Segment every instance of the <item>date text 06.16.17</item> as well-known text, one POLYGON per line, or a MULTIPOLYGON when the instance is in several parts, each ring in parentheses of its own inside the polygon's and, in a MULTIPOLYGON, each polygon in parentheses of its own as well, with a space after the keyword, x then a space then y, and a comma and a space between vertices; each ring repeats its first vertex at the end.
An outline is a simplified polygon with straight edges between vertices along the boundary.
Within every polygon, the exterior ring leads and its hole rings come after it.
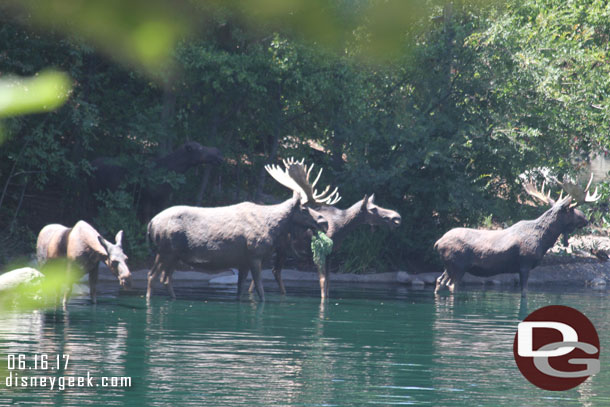
POLYGON ((29 355, 21 354, 7 354, 7 366, 8 370, 54 370, 67 369, 68 367, 70 356, 66 354, 49 355, 47 354, 33 354, 29 355))

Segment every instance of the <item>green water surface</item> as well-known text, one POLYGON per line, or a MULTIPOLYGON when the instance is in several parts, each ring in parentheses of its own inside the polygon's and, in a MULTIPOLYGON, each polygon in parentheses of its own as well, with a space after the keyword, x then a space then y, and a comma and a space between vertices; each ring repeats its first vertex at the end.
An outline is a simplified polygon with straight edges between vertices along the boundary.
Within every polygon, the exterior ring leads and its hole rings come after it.
POLYGON ((316 285, 291 288, 288 297, 270 291, 264 304, 253 299, 234 300, 234 288, 210 287, 184 282, 176 288, 178 301, 158 294, 148 306, 142 295, 117 295, 114 285, 103 290, 95 306, 84 299, 73 299, 67 311, 4 312, 0 320, 0 405, 117 406, 351 406, 374 405, 486 406, 610 406, 610 320, 610 297, 606 291, 576 290, 568 288, 532 291, 525 303, 517 291, 471 290, 435 297, 431 290, 413 290, 400 286, 333 286, 330 300, 321 303, 316 285), (514 363, 512 348, 517 323, 533 310, 553 303, 576 307, 593 321, 601 341, 601 372, 572 391, 550 392, 538 389, 524 379, 514 363), (131 377, 131 388, 6 388, 5 378, 11 372, 24 376, 54 376, 131 377), (54 366, 57 355, 69 355, 69 363, 58 370, 34 368, 34 358, 45 354, 54 366), (27 368, 9 370, 8 355, 25 355, 27 368))

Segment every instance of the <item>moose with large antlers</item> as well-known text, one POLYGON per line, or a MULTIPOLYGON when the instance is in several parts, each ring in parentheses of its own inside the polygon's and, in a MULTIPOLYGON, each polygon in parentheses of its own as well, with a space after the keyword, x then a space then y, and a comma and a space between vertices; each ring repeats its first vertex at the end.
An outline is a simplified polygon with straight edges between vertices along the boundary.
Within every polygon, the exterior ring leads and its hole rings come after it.
POLYGON ((508 228, 501 230, 480 230, 464 228, 456 228, 449 231, 436 242, 434 247, 440 255, 445 267, 444 273, 437 279, 435 293, 442 287, 448 287, 452 293, 466 272, 478 276, 489 276, 504 273, 519 273, 521 293, 525 297, 529 273, 540 261, 549 248, 553 246, 560 235, 587 225, 588 221, 582 211, 575 208, 581 202, 594 202, 600 198, 596 189, 593 195, 589 193, 592 177, 585 189, 576 194, 581 200, 572 203, 574 197, 569 194, 564 198, 562 193, 556 202, 550 196, 550 192, 544 193, 544 184, 539 191, 531 181, 524 183, 524 189, 529 195, 545 204, 552 206, 537 219, 520 221, 508 228))
POLYGON ((207 208, 184 206, 171 207, 157 214, 148 224, 148 238, 156 253, 155 262, 148 276, 147 298, 151 298, 153 281, 160 272, 171 296, 175 298, 172 282, 172 275, 178 262, 200 266, 211 270, 232 267, 239 269, 237 294, 239 299, 249 270, 250 271, 259 297, 263 302, 264 292, 261 280, 261 260, 270 255, 279 239, 284 236, 293 225, 302 225, 302 227, 325 230, 329 225, 320 213, 306 206, 309 197, 295 181, 287 174, 277 174, 266 167, 271 176, 283 185, 293 190, 293 197, 277 205, 260 205, 248 202, 223 207, 207 208))
MULTIPOLYGON (((283 170, 278 166, 273 166, 268 170, 277 179, 289 179, 295 181, 307 196, 307 203, 324 216, 328 223, 328 230, 325 234, 333 240, 333 253, 341 242, 355 227, 362 224, 375 225, 385 225, 391 228, 399 227, 402 217, 395 211, 377 206, 374 202, 374 195, 366 196, 347 209, 339 209, 334 206, 341 198, 336 187, 331 193, 329 184, 320 194, 315 188, 322 173, 321 168, 314 181, 310 183, 310 176, 314 165, 306 166, 304 160, 298 161, 291 158, 283 161, 285 169, 283 170)), ((289 241, 284 238, 276 248, 276 257, 272 271, 282 293, 287 293, 281 276, 281 272, 289 245, 285 243, 289 241)), ((319 279, 322 299, 329 295, 329 264, 332 257, 332 253, 326 260, 324 270, 319 270, 319 279)), ((310 237, 305 229, 293 229, 291 238, 299 238, 305 240, 304 236, 310 237)))

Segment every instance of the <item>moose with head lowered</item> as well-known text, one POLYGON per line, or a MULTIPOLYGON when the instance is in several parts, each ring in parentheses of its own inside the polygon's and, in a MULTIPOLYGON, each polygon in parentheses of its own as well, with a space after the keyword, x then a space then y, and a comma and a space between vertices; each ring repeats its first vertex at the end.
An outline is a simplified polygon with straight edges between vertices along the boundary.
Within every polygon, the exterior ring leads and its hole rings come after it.
POLYGON ((586 226, 588 222, 583 212, 575 208, 582 202, 596 202, 600 197, 595 189, 594 194, 589 193, 592 177, 586 188, 577 197, 583 199, 573 203, 573 195, 568 194, 564 199, 561 195, 557 201, 551 199, 550 193, 544 193, 544 183, 540 192, 531 181, 524 184, 525 191, 531 196, 545 204, 549 204, 552 207, 535 220, 523 220, 503 230, 480 230, 465 228, 456 228, 449 231, 435 243, 434 248, 440 255, 445 267, 444 271, 437 280, 435 291, 447 286, 452 293, 466 272, 478 276, 484 277, 502 273, 519 273, 522 296, 526 294, 527 283, 530 270, 536 267, 548 249, 552 247, 562 233, 568 233, 578 228, 586 226))

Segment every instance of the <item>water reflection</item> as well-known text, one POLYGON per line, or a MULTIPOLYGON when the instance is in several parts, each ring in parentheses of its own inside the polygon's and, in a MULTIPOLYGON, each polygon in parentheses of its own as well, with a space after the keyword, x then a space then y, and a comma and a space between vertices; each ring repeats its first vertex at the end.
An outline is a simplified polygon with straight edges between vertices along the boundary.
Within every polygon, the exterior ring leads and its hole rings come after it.
POLYGON ((604 293, 589 294, 531 293, 526 301, 516 292, 484 291, 462 291, 456 295, 433 295, 430 290, 411 291, 402 287, 336 287, 336 295, 328 301, 320 302, 319 291, 313 286, 287 297, 270 294, 267 302, 234 301, 234 292, 194 291, 192 297, 171 301, 155 296, 147 307, 144 297, 101 297, 96 307, 83 300, 71 302, 68 311, 9 313, 0 316, 0 353, 71 355, 67 370, 47 373, 55 376, 91 374, 132 377, 134 387, 127 389, 73 389, 66 391, 3 389, 3 398, 7 393, 13 401, 41 405, 81 406, 85 405, 220 406, 414 404, 460 406, 466 403, 484 406, 503 405, 554 406, 558 404, 594 406, 609 400, 610 390, 607 386, 610 374, 603 369, 609 360, 602 350, 602 371, 575 390, 547 397, 523 378, 515 366, 512 355, 512 344, 517 323, 530 311, 552 303, 575 306, 590 317, 598 329, 603 349, 608 345, 610 306, 604 293))

